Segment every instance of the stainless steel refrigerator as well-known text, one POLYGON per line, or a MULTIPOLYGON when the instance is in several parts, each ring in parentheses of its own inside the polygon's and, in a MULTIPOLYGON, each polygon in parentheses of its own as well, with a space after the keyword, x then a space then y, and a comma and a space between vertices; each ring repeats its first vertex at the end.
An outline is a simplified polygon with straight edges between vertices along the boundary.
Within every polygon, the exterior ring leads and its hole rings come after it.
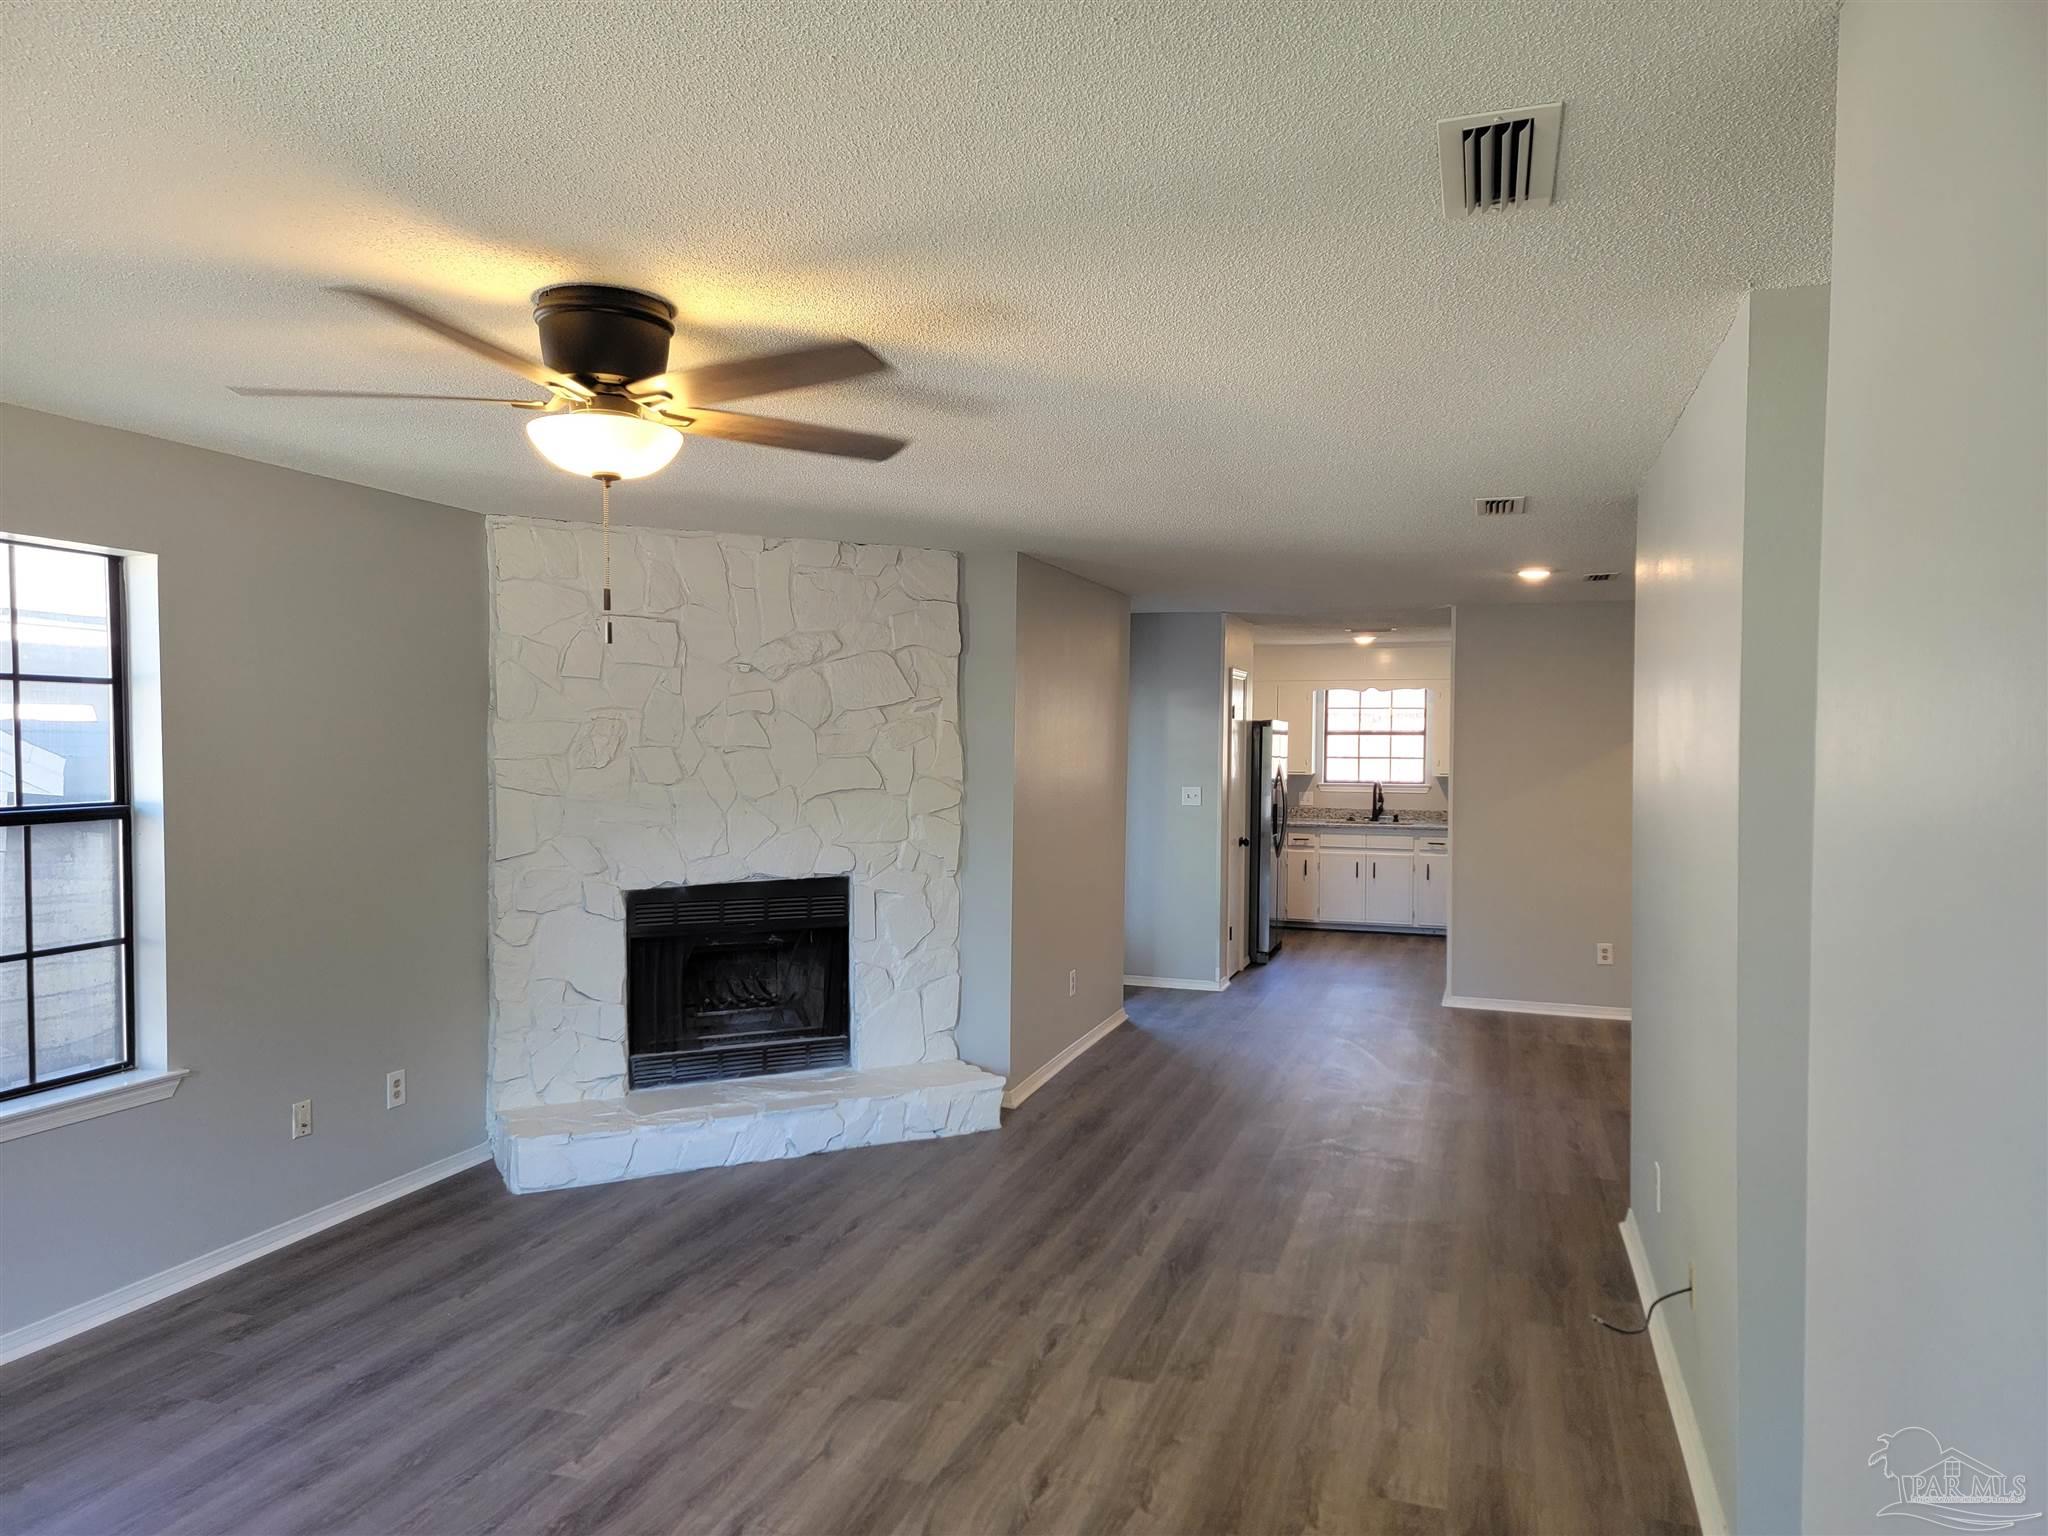
POLYGON ((1280 910, 1281 855, 1287 823, 1288 723, 1282 720, 1256 720, 1248 722, 1247 745, 1248 826, 1244 835, 1247 841, 1249 953, 1251 963, 1267 963, 1282 948, 1277 926, 1280 910))

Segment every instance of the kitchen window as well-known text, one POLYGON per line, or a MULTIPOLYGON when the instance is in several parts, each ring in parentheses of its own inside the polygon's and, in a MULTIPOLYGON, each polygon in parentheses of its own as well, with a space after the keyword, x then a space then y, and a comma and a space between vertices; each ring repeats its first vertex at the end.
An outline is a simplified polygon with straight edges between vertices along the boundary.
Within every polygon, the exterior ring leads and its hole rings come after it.
POLYGON ((1324 743, 1322 781, 1330 785, 1366 785, 1376 782, 1388 785, 1424 786, 1427 776, 1428 689, 1420 688, 1328 689, 1324 695, 1324 743))
POLYGON ((131 843, 133 831, 128 789, 123 563, 120 556, 0 539, 0 731, 0 972, 0 1101, 130 1069, 134 1064, 131 843))

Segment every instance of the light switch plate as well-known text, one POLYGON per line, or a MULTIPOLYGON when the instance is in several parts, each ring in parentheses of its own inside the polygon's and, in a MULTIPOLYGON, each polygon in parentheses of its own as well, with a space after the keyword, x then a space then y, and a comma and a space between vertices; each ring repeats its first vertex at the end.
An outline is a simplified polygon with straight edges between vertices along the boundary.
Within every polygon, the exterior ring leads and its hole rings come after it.
POLYGON ((1202 804, 1201 795, 1201 787, 1197 785, 1182 786, 1181 793, 1181 804, 1185 807, 1198 807, 1202 804))

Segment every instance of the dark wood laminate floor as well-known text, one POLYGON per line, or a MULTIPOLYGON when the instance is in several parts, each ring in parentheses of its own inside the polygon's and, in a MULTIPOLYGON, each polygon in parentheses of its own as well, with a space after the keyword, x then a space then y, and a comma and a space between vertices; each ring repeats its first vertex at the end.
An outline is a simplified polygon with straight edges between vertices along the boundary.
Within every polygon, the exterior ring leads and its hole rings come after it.
POLYGON ((1441 940, 1297 932, 1277 961, 1219 994, 1134 991, 1120 1028, 990 1135, 518 1198, 480 1168, 0 1373, 0 1526, 11 1532, 1152 1532, 1674 1532, 1694 1529, 1690 1497, 1647 1340, 1609 1336, 1586 1313, 1635 1305, 1616 1225, 1625 1206, 1628 1040, 1622 1025, 1442 1012, 1441 940))

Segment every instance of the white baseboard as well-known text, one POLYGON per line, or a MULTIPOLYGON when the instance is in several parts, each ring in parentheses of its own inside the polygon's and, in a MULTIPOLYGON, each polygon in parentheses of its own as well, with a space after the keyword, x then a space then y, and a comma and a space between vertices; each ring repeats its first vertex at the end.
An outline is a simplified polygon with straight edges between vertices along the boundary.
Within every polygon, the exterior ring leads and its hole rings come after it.
POLYGON ((488 1142, 457 1153, 251 1235, 0 1336, 0 1363, 21 1358, 149 1305, 457 1173, 492 1160, 488 1142))
POLYGON ((1127 1013, 1120 1007, 1116 1012, 1081 1036, 1029 1075, 1021 1079, 1003 1093, 1001 1102, 1004 1109, 1015 1109, 1070 1064, 1128 1019, 1127 1013))
MULTIPOLYGON (((1712 1474, 1703 1439, 1669 1331, 1668 1306, 1651 1319, 1649 1335, 1691 1487, 1702 1536, 1728 1536, 1729 1527, 1712 1474)), ((1661 1292, 1653 1276, 1631 1209, 1619 1227, 1642 1305, 1646 1309, 1661 1292)))
POLYGON ((1632 1011, 1626 1007, 1557 1003, 1454 995, 1447 992, 1442 999, 1441 1006, 1451 1009, 1472 1010, 1629 1022, 1632 1011))
POLYGON ((1226 990, 1230 984, 1228 980, 1204 980, 1185 978, 1125 975, 1122 983, 1128 987, 1160 988, 1219 992, 1226 990))

